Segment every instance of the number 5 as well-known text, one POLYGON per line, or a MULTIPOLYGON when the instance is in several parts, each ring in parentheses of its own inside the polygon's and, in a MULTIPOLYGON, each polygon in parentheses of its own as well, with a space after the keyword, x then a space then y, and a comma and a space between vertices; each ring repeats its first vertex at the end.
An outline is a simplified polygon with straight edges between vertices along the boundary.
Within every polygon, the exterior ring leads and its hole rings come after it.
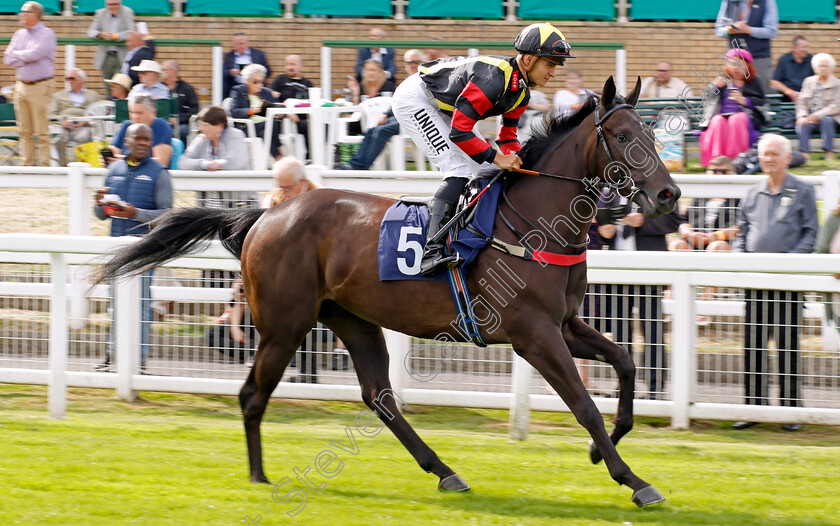
POLYGON ((422 235, 422 227, 409 227, 405 226, 401 228, 397 251, 401 253, 410 250, 414 252, 414 262, 410 267, 407 263, 407 257, 397 257, 397 264, 399 271, 405 275, 415 275, 420 272, 420 268, 422 252, 422 246, 420 242, 416 240, 408 240, 408 235, 422 235))

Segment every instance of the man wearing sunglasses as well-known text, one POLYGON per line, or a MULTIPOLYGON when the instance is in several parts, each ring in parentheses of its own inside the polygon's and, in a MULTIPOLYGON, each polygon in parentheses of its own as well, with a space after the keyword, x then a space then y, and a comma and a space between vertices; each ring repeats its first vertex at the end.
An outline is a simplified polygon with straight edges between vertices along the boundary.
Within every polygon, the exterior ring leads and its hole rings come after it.
POLYGON ((38 135, 39 143, 37 165, 50 166, 50 141, 48 107, 53 91, 53 81, 57 41, 55 33, 42 22, 44 7, 36 2, 25 2, 20 11, 20 17, 23 28, 16 31, 4 54, 4 63, 15 68, 16 81, 14 93, 14 106, 16 118, 20 126, 21 164, 25 166, 36 165, 34 136, 38 135))
POLYGON ((393 111, 399 123, 423 151, 428 159, 443 172, 444 180, 430 204, 431 217, 427 233, 427 241, 421 264, 421 274, 430 276, 457 262, 454 256, 445 255, 443 242, 429 242, 452 215, 465 185, 482 163, 492 163, 503 169, 520 168, 521 160, 516 153, 522 148, 517 138, 517 124, 529 103, 530 87, 546 85, 555 75, 555 67, 564 65, 567 58, 573 58, 570 45, 559 30, 547 23, 535 23, 523 29, 513 44, 518 53, 515 57, 480 56, 447 58, 421 65, 417 74, 411 76, 400 85, 394 94, 393 111), (496 142, 502 151, 496 151, 472 130, 479 120, 501 115, 503 120, 496 142))

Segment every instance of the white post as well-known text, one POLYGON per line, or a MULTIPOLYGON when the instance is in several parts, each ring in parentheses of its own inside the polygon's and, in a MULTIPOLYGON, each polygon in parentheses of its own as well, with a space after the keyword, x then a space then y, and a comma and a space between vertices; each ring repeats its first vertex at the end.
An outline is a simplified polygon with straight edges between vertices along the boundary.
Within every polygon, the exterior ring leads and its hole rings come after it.
POLYGON ((696 380, 696 339, 695 312, 696 288, 689 283, 688 274, 682 273, 673 285, 673 309, 671 332, 671 376, 670 380, 673 405, 671 419, 671 427, 679 429, 687 429, 690 425, 690 408, 694 395, 696 380))
POLYGON ((76 66, 76 61, 75 63, 76 53, 76 46, 68 44, 69 45, 65 45, 65 72, 70 72, 68 71, 76 66))
POLYGON ((295 15, 294 10, 295 12, 295 6, 298 0, 282 0, 282 2, 284 9, 283 17, 288 19, 292 19, 295 15))
MULTIPOLYGON (((67 180, 69 200, 69 235, 82 236, 89 235, 89 219, 90 213, 88 208, 91 204, 90 196, 86 192, 84 169, 91 167, 88 163, 74 162, 67 165, 70 169, 67 180)), ((79 329, 85 325, 89 313, 87 300, 84 294, 89 273, 87 266, 72 266, 71 271, 70 318, 70 326, 75 329, 79 329)))
POLYGON ((67 271, 63 253, 51 253, 52 279, 52 293, 50 305, 50 340, 49 357, 50 369, 48 393, 48 400, 50 419, 62 419, 66 416, 67 394, 67 386, 66 371, 68 347, 68 338, 66 281, 67 271))
POLYGON ((68 163, 69 173, 67 181, 69 197, 69 235, 82 236, 89 235, 89 211, 88 206, 92 206, 92 202, 86 193, 85 178, 84 170, 91 167, 88 163, 78 162, 68 163))
POLYGON ((136 276, 126 280, 120 280, 113 284, 114 300, 113 304, 115 321, 112 327, 112 340, 115 346, 117 373, 117 394, 122 400, 133 401, 136 397, 136 393, 132 388, 132 375, 138 374, 140 347, 140 284, 141 276, 136 276))
POLYGON ((172 16, 178 18, 183 17, 184 11, 184 0, 173 0, 174 8, 172 16))
POLYGON ((222 81, 223 51, 222 46, 214 46, 212 49, 212 84, 211 99, 212 105, 219 106, 227 94, 222 93, 223 86, 222 81))
POLYGON ((517 21, 516 10, 518 4, 517 0, 504 0, 503 4, 506 6, 506 12, 505 21, 517 21))
POLYGON ((392 390, 399 396, 403 395, 404 382, 406 374, 405 368, 406 366, 405 362, 409 352, 410 342, 410 337, 404 334, 390 330, 385 330, 384 334, 389 356, 389 375, 392 390))
POLYGON ((320 105, 323 93, 322 88, 309 88, 309 94, 312 111, 309 117, 309 143, 308 145, 310 158, 313 164, 318 165, 324 165, 326 156, 325 147, 327 143, 325 139, 325 120, 323 111, 330 111, 325 108, 321 111, 315 108, 320 105))
POLYGON ((467 56, 471 57, 480 55, 479 54, 479 49, 475 48, 469 48, 467 51, 467 56))
POLYGON ((512 440, 526 440, 528 436, 528 432, 530 420, 530 392, 532 372, 533 370, 530 364, 513 351, 512 374, 512 388, 509 423, 509 435, 512 440))
POLYGON ((406 17, 406 8, 407 0, 393 0, 392 2, 395 10, 394 19, 399 20, 404 20, 406 17))
MULTIPOLYGON (((332 100, 331 79, 331 48, 325 47, 321 47, 321 89, 323 94, 325 94, 325 98, 332 100)), ((312 129, 312 126, 310 126, 310 133, 312 129)))
POLYGON ((627 23, 629 19, 628 16, 628 9, 631 5, 624 0, 619 0, 615 5, 618 14, 617 21, 620 23, 627 23))
POLYGON ((62 15, 65 16, 73 16, 73 6, 74 0, 63 0, 62 5, 63 3, 63 8, 62 15))
POLYGON ((626 75, 627 53, 626 49, 616 50, 616 83, 618 92, 624 94, 628 88, 626 75))

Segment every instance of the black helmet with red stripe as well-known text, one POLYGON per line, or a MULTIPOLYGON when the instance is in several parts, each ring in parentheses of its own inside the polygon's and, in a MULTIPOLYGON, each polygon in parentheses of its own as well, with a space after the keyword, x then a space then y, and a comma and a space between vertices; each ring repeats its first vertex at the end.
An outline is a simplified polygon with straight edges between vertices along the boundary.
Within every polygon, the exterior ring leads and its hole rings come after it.
POLYGON ((576 58, 570 54, 571 52, 571 47, 568 41, 566 41, 562 33, 550 23, 536 23, 530 25, 522 30, 515 40, 514 47, 518 52, 545 58, 557 63, 562 66, 567 58, 576 58))

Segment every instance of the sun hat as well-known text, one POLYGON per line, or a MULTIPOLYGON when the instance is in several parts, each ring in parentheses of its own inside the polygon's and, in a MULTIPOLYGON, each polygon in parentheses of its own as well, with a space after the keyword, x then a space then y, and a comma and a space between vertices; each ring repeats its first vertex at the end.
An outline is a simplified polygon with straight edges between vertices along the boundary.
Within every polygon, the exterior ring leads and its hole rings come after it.
POLYGON ((131 78, 127 75, 122 73, 117 73, 110 79, 105 80, 106 83, 116 84, 122 86, 128 91, 130 91, 132 86, 132 82, 131 78))
POLYGON ((162 76, 164 75, 160 64, 155 61, 151 60, 142 60, 138 66, 131 67, 131 70, 139 72, 155 72, 162 76))

